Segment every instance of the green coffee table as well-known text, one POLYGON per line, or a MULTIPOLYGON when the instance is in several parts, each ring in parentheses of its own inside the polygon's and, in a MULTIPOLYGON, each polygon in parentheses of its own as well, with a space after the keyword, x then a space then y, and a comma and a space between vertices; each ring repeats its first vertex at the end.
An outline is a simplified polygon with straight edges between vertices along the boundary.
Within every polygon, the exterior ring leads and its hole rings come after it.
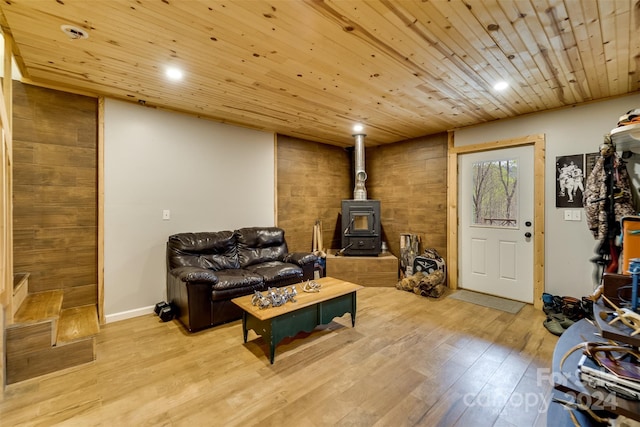
POLYGON ((316 326, 330 323, 336 317, 340 317, 347 313, 351 313, 352 326, 355 326, 356 310, 356 291, 362 288, 362 286, 330 277, 315 280, 322 286, 320 292, 314 293, 306 293, 302 291, 302 283, 296 286, 298 293, 295 302, 288 302, 283 306, 260 309, 251 303, 253 295, 249 295, 233 299, 232 302, 239 306, 243 311, 243 330, 244 342, 247 343, 248 330, 252 329, 269 344, 271 365, 275 362, 275 346, 286 337, 292 337, 301 332, 311 332, 316 326))

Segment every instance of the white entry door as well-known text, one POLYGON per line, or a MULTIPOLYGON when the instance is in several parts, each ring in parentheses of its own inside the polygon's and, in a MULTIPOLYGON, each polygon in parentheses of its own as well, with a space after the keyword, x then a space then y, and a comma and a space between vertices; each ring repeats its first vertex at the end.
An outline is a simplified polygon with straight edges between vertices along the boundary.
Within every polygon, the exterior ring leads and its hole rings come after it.
POLYGON ((533 146, 518 147, 460 155, 459 160, 459 251, 460 257, 458 287, 466 289, 529 303, 533 303, 533 235, 534 189, 533 146))

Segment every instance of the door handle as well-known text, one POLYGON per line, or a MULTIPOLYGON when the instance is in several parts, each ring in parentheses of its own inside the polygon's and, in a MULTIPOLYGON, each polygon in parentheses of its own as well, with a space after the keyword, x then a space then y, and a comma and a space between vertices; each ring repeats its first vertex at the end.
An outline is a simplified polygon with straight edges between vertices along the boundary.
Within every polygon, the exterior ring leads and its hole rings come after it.
POLYGON ((524 234, 526 238, 529 238, 533 235, 529 232, 527 232, 524 234))

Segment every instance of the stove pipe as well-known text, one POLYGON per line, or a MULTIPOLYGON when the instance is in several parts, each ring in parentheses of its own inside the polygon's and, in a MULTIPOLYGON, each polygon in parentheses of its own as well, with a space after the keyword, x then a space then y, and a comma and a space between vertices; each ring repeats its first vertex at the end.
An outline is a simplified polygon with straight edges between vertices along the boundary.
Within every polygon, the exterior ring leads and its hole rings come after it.
POLYGON ((355 156, 355 175, 354 200, 367 200, 367 192, 365 187, 365 183, 367 176, 365 169, 365 155, 364 140, 365 134, 355 134, 355 156))

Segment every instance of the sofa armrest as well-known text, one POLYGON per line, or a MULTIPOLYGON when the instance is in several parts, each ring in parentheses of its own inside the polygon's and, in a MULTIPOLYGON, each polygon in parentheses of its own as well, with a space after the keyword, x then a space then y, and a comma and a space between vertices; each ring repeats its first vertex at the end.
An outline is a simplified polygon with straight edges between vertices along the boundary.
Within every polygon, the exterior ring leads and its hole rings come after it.
POLYGON ((305 252, 295 252, 293 253, 289 253, 285 256, 283 261, 286 262, 295 264, 299 266, 304 266, 310 264, 316 263, 317 258, 314 254, 305 252))
POLYGON ((176 310, 176 317, 192 332, 212 326, 213 317, 211 296, 212 288, 219 280, 214 271, 197 267, 190 267, 185 266, 175 268, 169 271, 167 275, 167 295, 168 301, 176 310))
POLYGON ((216 285, 219 281, 218 277, 213 270, 196 267, 185 266, 176 268, 169 271, 169 274, 183 282, 216 285))

